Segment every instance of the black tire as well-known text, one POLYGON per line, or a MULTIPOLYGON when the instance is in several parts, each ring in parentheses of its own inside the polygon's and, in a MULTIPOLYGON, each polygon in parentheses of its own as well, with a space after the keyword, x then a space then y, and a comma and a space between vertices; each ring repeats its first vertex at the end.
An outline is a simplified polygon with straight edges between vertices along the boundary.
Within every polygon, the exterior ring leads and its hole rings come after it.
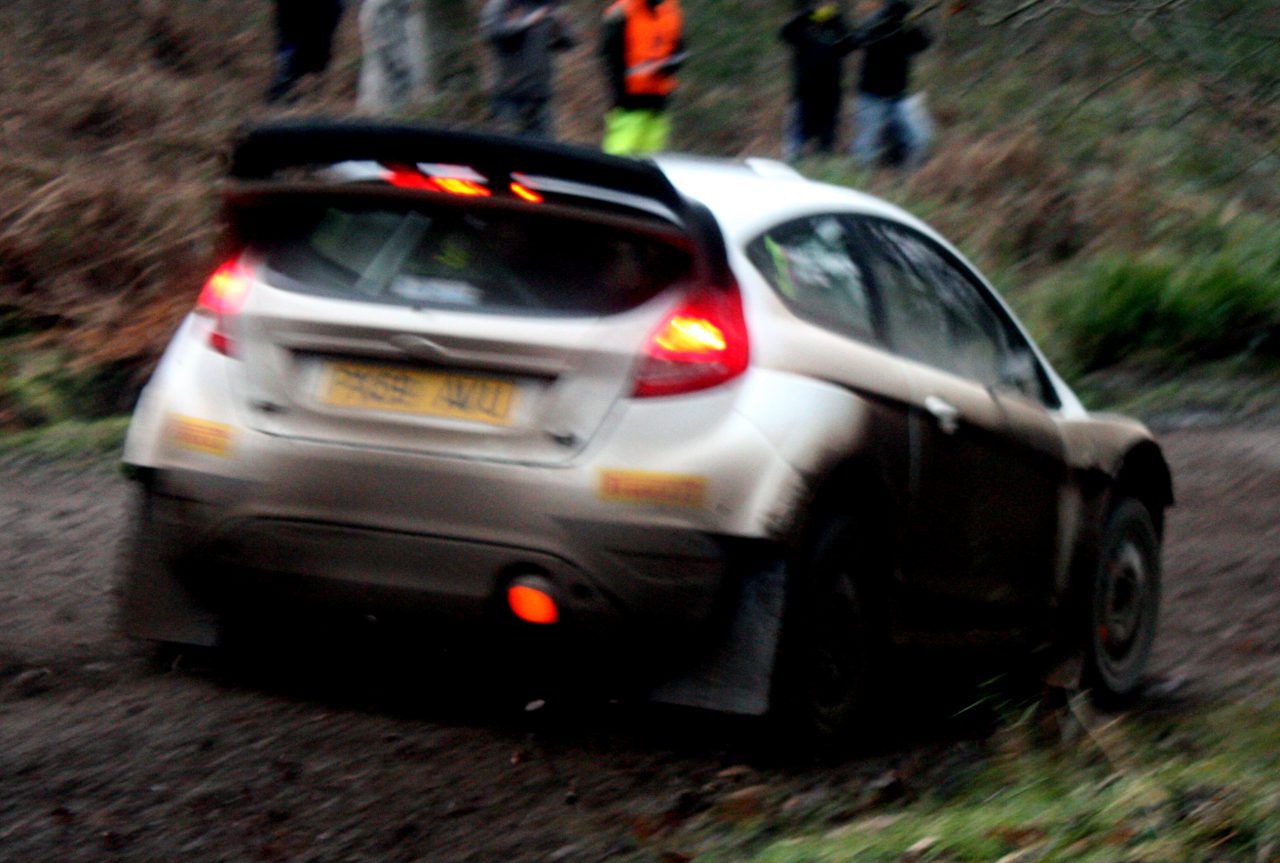
POLYGON ((829 516, 815 532, 812 547, 800 560, 789 578, 787 602, 773 688, 772 715, 783 736, 783 747, 794 752, 828 754, 849 744, 852 733, 863 725, 882 651, 869 605, 869 595, 863 575, 874 566, 864 528, 853 515, 829 516))
POLYGON ((1112 509, 1103 533, 1098 564, 1088 595, 1084 683, 1101 701, 1115 701, 1131 695, 1142 683, 1156 633, 1161 591, 1160 542, 1150 513, 1140 501, 1124 498, 1112 509))

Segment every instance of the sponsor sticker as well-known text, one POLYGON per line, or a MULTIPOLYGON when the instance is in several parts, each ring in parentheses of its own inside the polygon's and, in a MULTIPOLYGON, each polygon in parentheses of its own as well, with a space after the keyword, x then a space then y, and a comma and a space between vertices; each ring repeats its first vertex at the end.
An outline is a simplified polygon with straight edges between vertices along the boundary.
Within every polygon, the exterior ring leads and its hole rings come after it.
POLYGON ((224 457, 230 454, 233 430, 231 426, 206 420, 185 416, 174 416, 173 421, 173 436, 175 444, 180 448, 217 456, 224 457))
POLYGON ((599 496, 606 501, 690 508, 703 508, 706 503, 706 477, 690 475, 622 470, 601 470, 599 476, 599 496))

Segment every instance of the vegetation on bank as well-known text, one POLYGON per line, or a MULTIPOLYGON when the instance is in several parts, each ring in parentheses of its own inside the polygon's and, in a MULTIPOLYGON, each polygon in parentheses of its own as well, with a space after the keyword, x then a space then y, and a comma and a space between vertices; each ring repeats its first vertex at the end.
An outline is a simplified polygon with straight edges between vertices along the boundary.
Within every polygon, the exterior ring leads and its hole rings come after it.
POLYGON ((1001 728, 962 759, 952 745, 943 781, 926 768, 915 773, 909 761, 873 787, 852 786, 847 794, 813 798, 760 786, 743 790, 704 810, 672 819, 666 828, 638 843, 636 859, 693 860, 708 863, 1052 863, 1236 863, 1273 863, 1280 858, 1280 777, 1274 769, 1275 752, 1280 751, 1280 727, 1274 721, 1280 706, 1273 691, 1227 706, 1203 706, 1109 718, 1093 714, 1082 701, 1052 712, 1038 705, 1008 717, 1001 728))
POLYGON ((1106 253, 1090 261, 1084 279, 1062 280, 1047 295, 1046 312, 1059 324, 1056 336, 1086 372, 1113 365, 1133 355, 1153 353, 1181 367, 1230 356, 1267 355, 1280 358, 1280 225, 1244 219, 1223 229, 1201 249, 1174 253, 1165 247, 1134 255, 1106 253))
MULTIPOLYGON (((1200 376, 1207 365, 1267 381, 1280 359, 1280 166, 1279 140, 1280 10, 1262 0, 1143 2, 1077 9, 1074 3, 990 1, 919 5, 937 40, 916 76, 937 122, 937 149, 917 173, 857 172, 845 158, 810 159, 800 167, 811 176, 866 188, 930 219, 992 275, 1066 374, 1098 404, 1126 397, 1125 384, 1200 376)), ((0 429, 26 429, 69 420, 109 416, 125 411, 211 264, 217 184, 228 139, 239 124, 270 116, 261 99, 271 69, 270 5, 251 0, 170 3, 15 0, 0 7, 0 111, 6 146, 0 149, 0 213, 0 429)), ((690 44, 696 49, 675 107, 678 148, 724 155, 778 153, 788 91, 788 58, 774 33, 793 5, 787 0, 686 0, 690 44)), ((593 42, 599 3, 569 0, 584 39, 562 64, 560 107, 562 135, 583 144, 596 142, 605 103, 593 42)), ((291 110, 301 113, 349 113, 359 64, 355 15, 349 14, 339 33, 334 68, 291 110)), ((440 123, 481 126, 484 102, 475 74, 459 75, 416 115, 440 123)), ((477 41, 451 61, 482 69, 487 55, 477 41)))
POLYGON ((13 432, 0 432, 0 456, 17 455, 66 464, 86 464, 118 461, 129 419, 126 415, 93 420, 72 419, 49 423, 35 428, 13 432))

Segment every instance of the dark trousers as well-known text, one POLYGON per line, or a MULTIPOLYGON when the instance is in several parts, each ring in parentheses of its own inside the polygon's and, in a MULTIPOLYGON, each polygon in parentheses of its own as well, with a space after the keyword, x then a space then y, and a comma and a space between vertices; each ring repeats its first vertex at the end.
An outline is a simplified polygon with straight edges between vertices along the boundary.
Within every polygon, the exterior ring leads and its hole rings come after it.
POLYGON ((840 106, 839 95, 822 94, 808 95, 793 98, 786 136, 784 157, 790 160, 798 158, 808 150, 810 141, 814 143, 814 150, 821 153, 829 153, 834 151, 836 144, 840 106))
POLYGON ((275 0, 276 24, 276 71, 267 95, 270 102, 289 100, 299 80, 305 75, 323 72, 328 66, 331 56, 333 37, 343 12, 343 0, 275 0))

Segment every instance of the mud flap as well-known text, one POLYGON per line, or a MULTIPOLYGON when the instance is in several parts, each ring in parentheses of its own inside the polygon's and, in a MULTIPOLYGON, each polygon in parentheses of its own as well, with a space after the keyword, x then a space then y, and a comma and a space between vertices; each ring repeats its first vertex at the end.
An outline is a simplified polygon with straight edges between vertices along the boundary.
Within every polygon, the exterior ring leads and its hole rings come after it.
POLYGON ((748 715, 763 715, 769 708, 771 684, 780 633, 785 591, 785 564, 777 560, 747 575, 742 581, 735 609, 724 638, 714 644, 690 667, 652 689, 648 698, 655 702, 748 715))
POLYGON ((220 642, 221 631, 219 617, 203 607, 174 574, 175 561, 165 533, 181 529, 157 517, 155 498, 149 489, 140 489, 131 535, 118 560, 120 593, 119 625, 125 634, 133 638, 215 648, 220 642))
POLYGON ((130 637, 153 641, 205 647, 216 647, 222 642, 219 617, 202 608, 182 585, 158 566, 158 561, 143 561, 134 567, 123 589, 120 617, 121 629, 130 637))

